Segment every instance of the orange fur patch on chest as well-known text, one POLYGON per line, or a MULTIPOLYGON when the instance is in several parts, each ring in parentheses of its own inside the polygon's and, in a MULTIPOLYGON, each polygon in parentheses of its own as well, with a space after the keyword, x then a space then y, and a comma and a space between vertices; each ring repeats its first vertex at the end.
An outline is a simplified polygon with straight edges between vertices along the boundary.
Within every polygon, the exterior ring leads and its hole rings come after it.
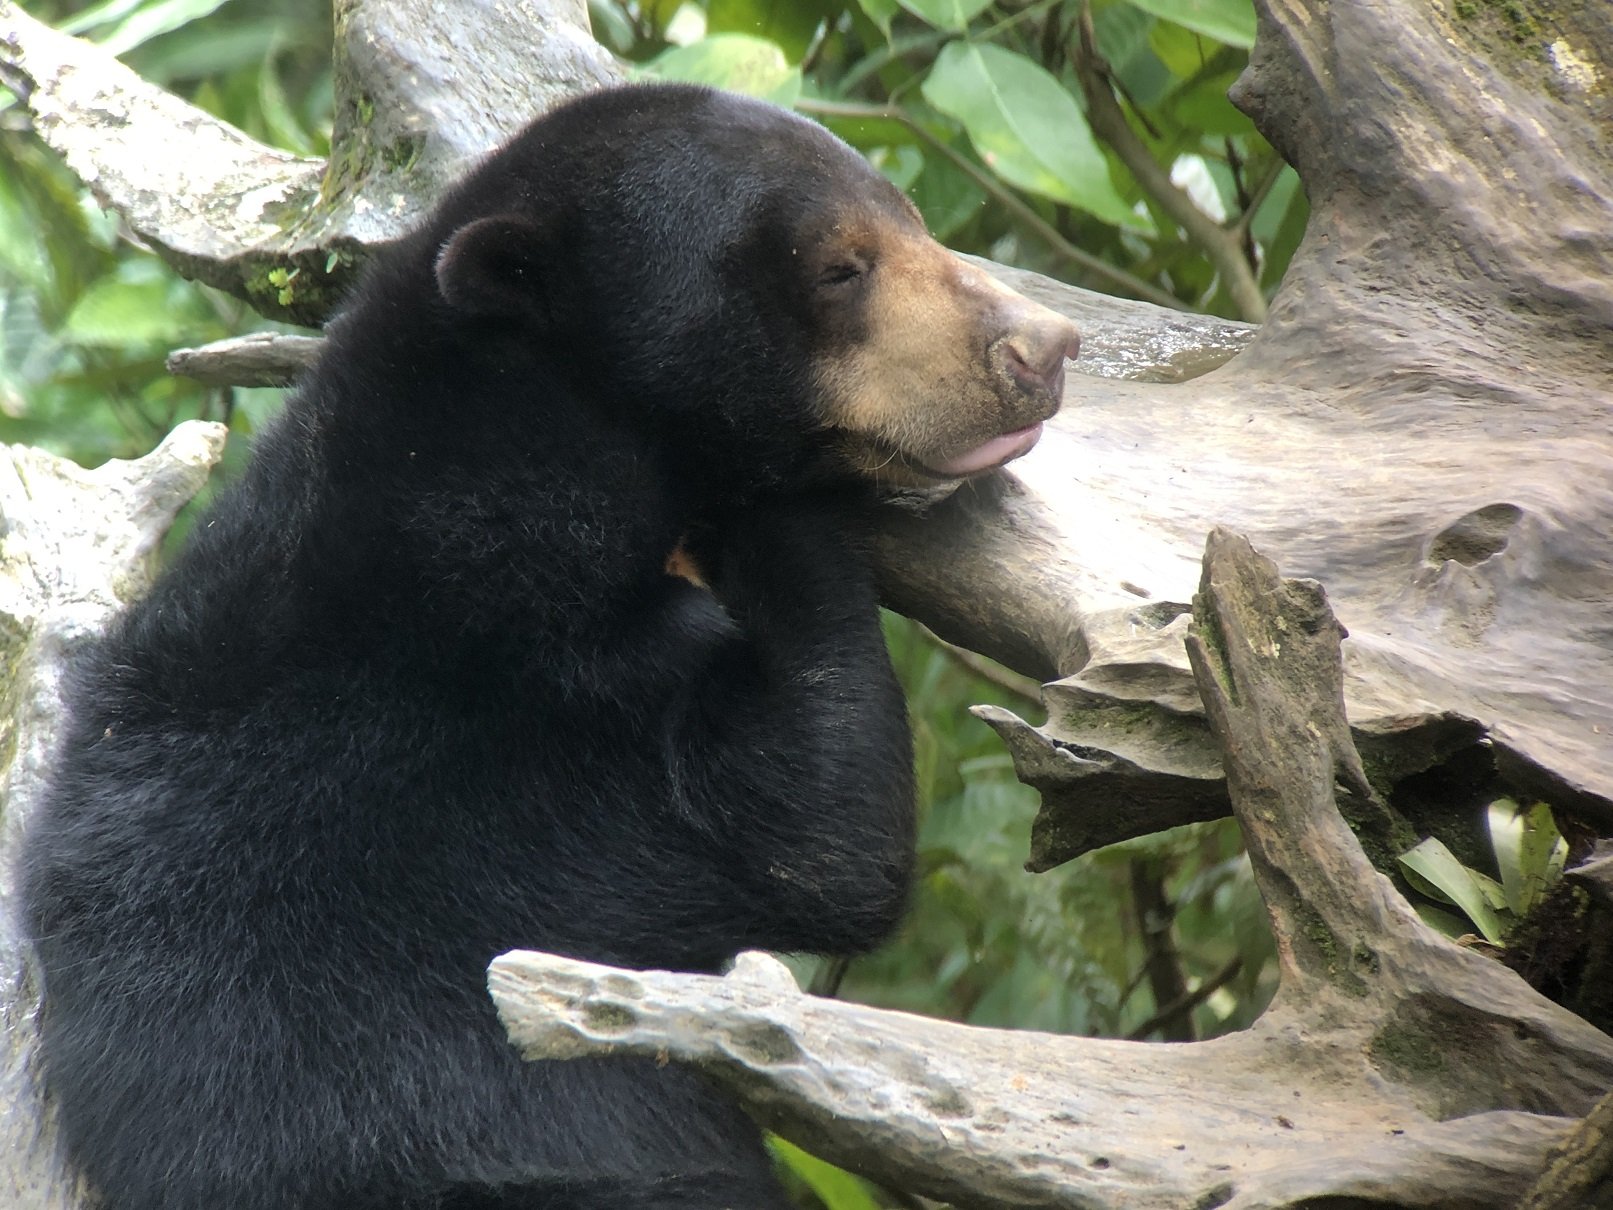
POLYGON ((699 567, 680 541, 667 557, 664 566, 665 572, 669 575, 685 579, 697 587, 704 588, 710 587, 699 567))

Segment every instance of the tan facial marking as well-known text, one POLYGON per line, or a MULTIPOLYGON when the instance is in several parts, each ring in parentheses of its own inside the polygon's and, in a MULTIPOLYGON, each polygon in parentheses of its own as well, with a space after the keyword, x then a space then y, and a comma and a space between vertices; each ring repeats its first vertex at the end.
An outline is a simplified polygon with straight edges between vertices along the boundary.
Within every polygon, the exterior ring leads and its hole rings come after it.
POLYGON ((830 427, 842 434, 842 450, 860 472, 907 484, 951 477, 933 470, 1002 435, 1037 424, 1057 409, 1055 370, 1078 342, 1073 323, 1021 296, 923 234, 875 223, 840 226, 831 238, 867 252, 872 265, 864 307, 864 339, 827 357, 819 372, 830 427))

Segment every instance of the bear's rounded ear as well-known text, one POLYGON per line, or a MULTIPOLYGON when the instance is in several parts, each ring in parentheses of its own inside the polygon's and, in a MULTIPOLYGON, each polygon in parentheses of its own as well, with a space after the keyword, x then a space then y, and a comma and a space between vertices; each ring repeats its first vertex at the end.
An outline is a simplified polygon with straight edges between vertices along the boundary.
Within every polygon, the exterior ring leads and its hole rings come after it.
POLYGON ((449 306, 477 315, 510 317, 523 314, 540 314, 545 310, 541 252, 543 242, 539 229, 527 219, 513 215, 497 215, 476 220, 457 229, 440 250, 435 261, 435 275, 439 291, 449 306))

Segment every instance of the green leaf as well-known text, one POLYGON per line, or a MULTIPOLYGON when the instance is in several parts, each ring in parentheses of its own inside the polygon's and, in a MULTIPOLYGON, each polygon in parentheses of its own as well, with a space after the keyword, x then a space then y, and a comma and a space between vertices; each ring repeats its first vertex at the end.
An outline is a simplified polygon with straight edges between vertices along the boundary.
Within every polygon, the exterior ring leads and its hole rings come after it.
POLYGON ((1155 19, 1127 2, 1097 7, 1092 14, 1094 31, 1098 51, 1112 68, 1119 69, 1136 55, 1148 52, 1148 38, 1155 19))
POLYGON ((908 144, 904 145, 871 148, 866 152, 866 159, 899 189, 905 192, 911 191, 925 164, 925 157, 917 147, 908 144))
MULTIPOLYGON (((807 113, 845 141, 866 154, 876 149, 915 144, 917 137, 909 127, 894 118, 857 116, 853 117, 816 113, 807 113)), ((806 96, 813 96, 812 82, 808 80, 806 96)))
POLYGON ((195 20, 210 14, 222 6, 225 0, 160 0, 141 7, 123 20, 105 36, 96 40, 102 49, 113 55, 120 55, 152 39, 181 28, 195 20))
POLYGON ((1486 939, 1498 945, 1503 943, 1508 924, 1496 910, 1495 900, 1505 901, 1504 891, 1492 879, 1461 864, 1439 839, 1429 837, 1398 858, 1402 868, 1422 882, 1436 889, 1439 897, 1461 908, 1486 939))
POLYGON ((273 18, 218 26, 209 25, 178 30, 140 48, 134 63, 143 77, 165 84, 174 80, 193 80, 220 75, 245 67, 257 67, 286 36, 284 27, 273 18))
MULTIPOLYGON (((1146 44, 1125 60, 1110 63, 1125 93, 1135 105, 1147 109, 1156 105, 1180 82, 1156 53, 1151 44, 1146 44)), ((1150 29, 1160 24, 1149 20, 1150 29)))
POLYGON ((106 2, 87 8, 64 21, 58 27, 61 32, 79 36, 90 30, 122 20, 142 6, 147 0, 106 0, 106 2))
POLYGON ((1278 284, 1303 236, 1309 213, 1308 201, 1293 169, 1285 166, 1251 224, 1251 231, 1264 250, 1261 281, 1262 288, 1270 291, 1278 284))
POLYGON ((596 39, 617 55, 625 55, 632 50, 636 42, 636 32, 631 21, 622 8, 610 0, 588 0, 588 14, 591 28, 596 39))
POLYGON ((1566 854, 1566 845, 1557 829, 1549 807, 1541 802, 1525 810, 1509 799, 1501 799, 1490 805, 1487 822, 1508 905, 1519 916, 1525 915, 1536 906, 1546 890, 1559 874, 1566 854))
POLYGON ((273 144, 303 155, 314 155, 317 150, 313 137, 303 126, 289 102, 280 76, 276 57, 271 53, 265 57, 258 74, 258 95, 262 120, 273 144))
POLYGON ((800 94, 802 81, 799 69, 791 66, 779 45, 765 39, 738 33, 721 33, 709 36, 687 46, 671 48, 642 68, 642 74, 657 78, 710 85, 773 101, 784 106, 791 106, 800 94))
POLYGON ((880 1206, 860 1179, 806 1152, 778 1136, 770 1136, 769 1142, 773 1151, 785 1166, 805 1183, 828 1210, 881 1210, 880 1206))
POLYGON ((1072 95, 1048 72, 1028 57, 996 46, 953 42, 944 48, 923 85, 923 95, 933 106, 962 123, 979 155, 994 172, 1016 187, 1077 207, 1113 224, 1136 225, 1139 221, 1128 202, 1114 188, 1105 159, 1072 95))
POLYGON ((706 0, 707 29, 710 33, 737 32, 764 38, 780 46, 787 56, 798 61, 807 53, 826 17, 826 5, 817 0, 799 0, 786 4, 773 0, 706 0))
POLYGON ((889 42, 891 34, 891 22, 901 7, 896 0, 857 0, 863 12, 889 42))
POLYGON ((1455 940, 1467 934, 1471 931, 1466 921, 1454 914, 1426 904, 1414 904, 1414 909, 1423 922, 1446 937, 1455 940))
POLYGON ((986 208, 986 192, 946 160, 938 155, 924 156, 924 169, 908 192, 932 235, 945 243, 986 208))
POLYGON ((990 6, 992 0, 899 0, 901 6, 935 28, 958 32, 965 31, 970 20, 990 6))
POLYGON ((1172 96, 1167 104, 1167 111, 1185 126, 1197 132, 1215 135, 1245 134, 1253 127, 1250 119, 1232 105, 1227 93, 1239 74, 1238 70, 1210 74, 1198 79, 1172 96))
MULTIPOLYGON (((0 176, 0 290, 4 291, 0 298, 7 297, 13 285, 24 285, 35 295, 45 293, 52 283, 52 274, 46 248, 37 224, 11 178, 0 176)), ((0 322, 7 318, 6 311, 0 308, 0 322)))
POLYGON ((156 345, 181 339, 186 327, 186 320, 176 315, 171 303, 168 283, 158 280, 130 282, 108 277, 95 281, 79 298, 63 323, 63 338, 82 345, 120 348, 156 345))
POLYGON ((1256 32, 1256 18, 1251 0, 1130 0, 1137 8, 1228 45, 1247 49, 1253 46, 1256 32))

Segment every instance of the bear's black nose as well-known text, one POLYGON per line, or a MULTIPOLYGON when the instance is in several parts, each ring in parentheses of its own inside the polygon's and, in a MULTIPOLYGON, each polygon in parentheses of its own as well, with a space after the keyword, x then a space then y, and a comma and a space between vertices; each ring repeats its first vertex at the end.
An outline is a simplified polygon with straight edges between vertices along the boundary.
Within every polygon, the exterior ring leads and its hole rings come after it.
POLYGON ((1005 361, 1009 370, 1021 385, 1034 390, 1046 390, 1057 399, 1062 395, 1065 361, 1079 356, 1080 334, 1074 323, 1048 312, 1035 323, 1018 331, 1005 341, 1005 361))

